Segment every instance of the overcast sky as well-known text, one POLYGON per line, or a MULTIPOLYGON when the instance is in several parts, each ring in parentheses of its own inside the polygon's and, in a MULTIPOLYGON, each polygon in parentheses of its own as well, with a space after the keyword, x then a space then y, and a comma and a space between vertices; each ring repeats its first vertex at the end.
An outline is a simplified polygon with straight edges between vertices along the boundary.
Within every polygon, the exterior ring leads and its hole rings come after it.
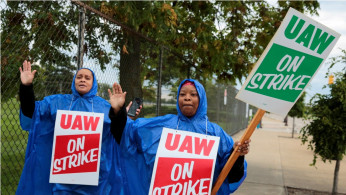
MULTIPOLYGON (((325 62, 311 82, 309 87, 307 90, 309 100, 315 93, 330 94, 330 89, 328 88, 322 89, 323 85, 324 85, 328 82, 328 78, 324 78, 328 70, 328 62, 330 62, 330 57, 338 56, 342 54, 340 49, 346 49, 346 1, 329 1, 323 0, 325 1, 319 1, 320 5, 319 16, 312 16, 312 18, 321 23, 341 34, 341 36, 338 41, 336 45, 325 62)), ((341 71, 345 64, 339 64, 332 69, 332 73, 333 72, 341 71)))

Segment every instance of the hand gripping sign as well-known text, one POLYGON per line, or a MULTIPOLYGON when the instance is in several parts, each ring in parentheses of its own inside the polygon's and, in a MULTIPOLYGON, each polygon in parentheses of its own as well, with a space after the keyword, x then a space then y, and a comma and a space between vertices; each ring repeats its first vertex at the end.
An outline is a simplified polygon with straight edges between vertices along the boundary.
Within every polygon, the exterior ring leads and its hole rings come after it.
POLYGON ((83 185, 98 185, 101 150, 102 133, 103 127, 104 113, 95 113, 75 111, 68 111, 58 110, 57 112, 55 126, 50 175, 50 183, 82 184, 83 185))
POLYGON ((211 136, 185 131, 163 128, 161 137, 156 157, 152 176, 149 194, 152 195, 168 194, 172 195, 195 194, 203 195, 210 194, 214 171, 215 164, 219 143, 219 137, 211 136))
MULTIPOLYGON (((261 56, 237 95, 236 98, 259 108, 257 112, 240 141, 242 143, 250 137, 266 111, 268 111, 285 117, 289 111, 313 78, 317 71, 326 59, 335 45, 340 36, 340 34, 319 23, 295 10, 290 8, 279 28, 261 56)), ((211 193, 215 195, 219 188, 238 157, 240 154, 236 152, 232 154, 218 178, 211 193)))

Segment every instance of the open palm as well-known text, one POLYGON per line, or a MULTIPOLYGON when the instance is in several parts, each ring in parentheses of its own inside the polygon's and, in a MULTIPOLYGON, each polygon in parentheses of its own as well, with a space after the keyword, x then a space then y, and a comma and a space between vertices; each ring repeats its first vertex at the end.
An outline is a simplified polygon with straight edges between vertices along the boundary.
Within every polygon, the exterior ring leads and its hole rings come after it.
POLYGON ((123 92, 121 87, 120 84, 119 84, 115 82, 113 85, 112 90, 112 92, 109 88, 108 91, 110 99, 110 103, 115 113, 119 113, 118 112, 123 106, 125 102, 126 94, 126 92, 123 92))
POLYGON ((30 62, 25 60, 23 63, 23 68, 21 67, 19 68, 20 72, 20 76, 22 84, 24 85, 28 85, 32 84, 36 71, 37 70, 31 71, 31 64, 30 62))

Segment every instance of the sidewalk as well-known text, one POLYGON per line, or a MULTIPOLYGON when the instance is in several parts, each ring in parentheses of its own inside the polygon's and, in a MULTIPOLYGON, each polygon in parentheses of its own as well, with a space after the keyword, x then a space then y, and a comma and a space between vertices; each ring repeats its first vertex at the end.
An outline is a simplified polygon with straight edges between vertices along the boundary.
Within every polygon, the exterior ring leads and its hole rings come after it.
MULTIPOLYGON (((333 183, 335 161, 323 163, 324 162, 317 158, 316 167, 308 166, 312 163, 313 157, 313 152, 307 149, 307 144, 303 145, 296 132, 292 139, 292 125, 293 121, 290 117, 288 121, 288 126, 284 126, 283 117, 266 113, 262 119, 262 128, 255 130, 251 137, 250 152, 246 157, 248 164, 248 175, 244 182, 234 194, 239 195, 284 195, 288 194, 305 195, 320 195, 331 194, 333 183)), ((344 158, 340 164, 338 186, 338 194, 346 194, 346 161, 344 158)), ((301 119, 295 119, 296 126, 294 130, 299 131, 305 124, 301 119)), ((240 139, 244 131, 242 131, 232 136, 236 140, 240 139)))

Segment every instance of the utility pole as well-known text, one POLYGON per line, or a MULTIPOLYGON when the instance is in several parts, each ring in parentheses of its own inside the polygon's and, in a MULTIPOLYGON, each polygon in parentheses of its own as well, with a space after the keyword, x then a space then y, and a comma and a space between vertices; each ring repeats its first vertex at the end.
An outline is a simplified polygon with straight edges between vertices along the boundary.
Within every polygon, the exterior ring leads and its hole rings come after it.
POLYGON ((79 16, 78 33, 78 45, 77 62, 77 70, 78 70, 83 67, 83 63, 84 45, 84 41, 85 23, 85 14, 86 10, 84 7, 80 7, 79 10, 79 16))

